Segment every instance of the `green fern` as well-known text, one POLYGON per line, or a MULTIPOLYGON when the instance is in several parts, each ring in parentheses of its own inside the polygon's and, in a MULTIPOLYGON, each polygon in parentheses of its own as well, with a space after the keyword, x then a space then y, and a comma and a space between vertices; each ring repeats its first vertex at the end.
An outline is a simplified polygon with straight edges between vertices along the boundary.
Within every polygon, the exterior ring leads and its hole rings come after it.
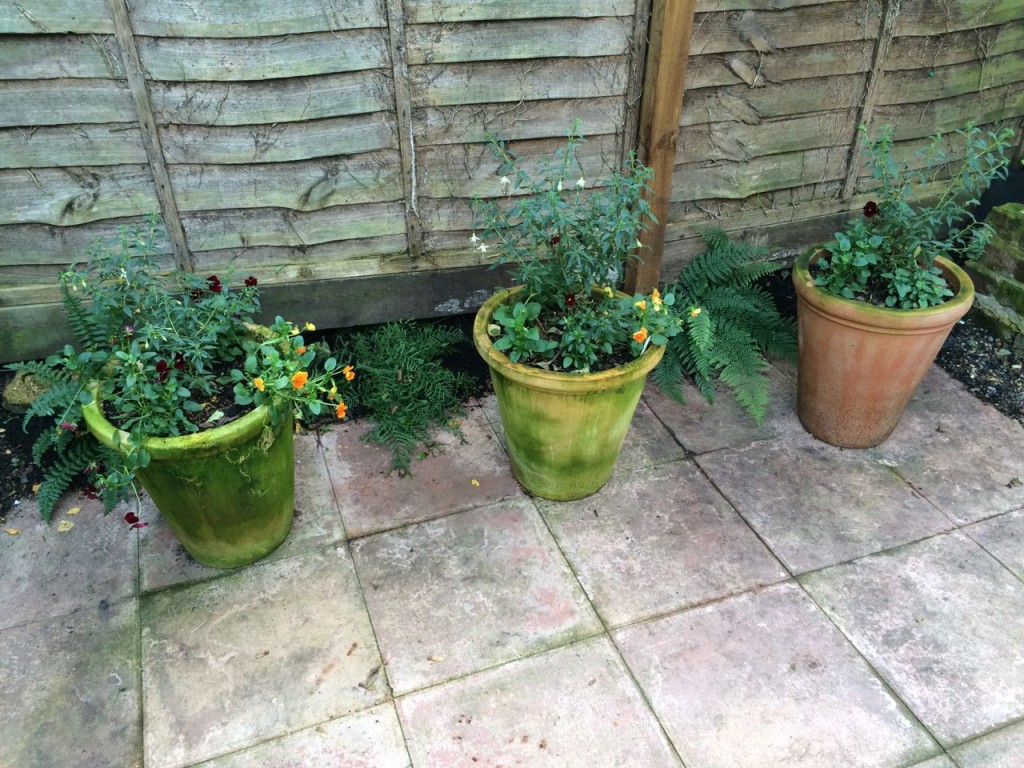
POLYGON ((461 438, 461 431, 451 423, 453 418, 462 415, 461 400, 472 390, 473 380, 466 375, 453 372, 444 367, 441 358, 465 338, 459 330, 434 324, 417 324, 407 321, 396 321, 342 340, 342 345, 350 345, 356 362, 357 375, 350 399, 357 405, 366 409, 373 428, 362 438, 366 441, 388 446, 392 457, 391 470, 403 475, 410 474, 412 458, 433 446, 432 430, 444 426, 461 438))
POLYGON ((758 424, 762 423, 769 402, 768 357, 794 360, 796 355, 795 323, 780 316, 771 297, 756 284, 758 280, 783 268, 783 264, 767 261, 768 248, 735 243, 719 228, 701 232, 707 250, 694 258, 681 272, 676 282, 665 291, 675 294, 676 307, 692 307, 694 312, 684 317, 684 331, 669 339, 664 359, 652 375, 653 380, 669 396, 681 403, 683 392, 678 382, 683 374, 691 377, 701 394, 710 402, 714 401, 717 382, 723 384, 758 424))

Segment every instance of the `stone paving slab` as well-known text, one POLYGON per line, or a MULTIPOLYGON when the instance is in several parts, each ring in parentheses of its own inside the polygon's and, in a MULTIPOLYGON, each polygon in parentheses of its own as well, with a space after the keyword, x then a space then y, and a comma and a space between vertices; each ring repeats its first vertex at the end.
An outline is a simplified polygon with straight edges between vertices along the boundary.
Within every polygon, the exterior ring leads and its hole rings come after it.
POLYGON ((390 453, 384 447, 362 443, 358 438, 370 429, 366 422, 340 425, 322 437, 326 463, 348 538, 354 538, 523 495, 522 490, 509 471, 507 458, 481 409, 472 407, 461 423, 466 443, 444 430, 437 435, 437 447, 424 460, 414 460, 412 467, 413 478, 403 478, 396 473, 386 474, 391 464, 390 453))
POLYGON ((795 584, 789 582, 613 632, 613 638, 687 766, 745 768, 819 768, 823 766, 898 768, 938 754, 940 747, 882 683, 848 642, 795 584))
POLYGON ((980 737, 965 744, 951 748, 949 751, 960 768, 1020 768, 1024 763, 1024 722, 1019 722, 980 737))
POLYGON ((683 768, 607 637, 591 639, 400 698, 397 704, 414 767, 421 768, 522 765, 537 768, 683 768))
POLYGON ((1024 584, 963 533, 951 533, 803 576, 800 583, 945 747, 957 744, 1024 716, 1024 584))
POLYGON ((663 614, 785 578, 787 574, 744 522, 689 460, 642 471, 614 476, 597 495, 574 502, 554 502, 537 499, 537 504, 597 610, 607 624, 615 627, 643 618, 663 614))
POLYGON ((961 525, 1024 507, 1024 426, 973 397, 961 384, 933 366, 891 437, 870 453, 892 464, 895 470, 952 519, 961 525))
POLYGON ((58 506, 49 525, 41 519, 36 501, 22 501, 8 517, 3 529, 20 532, 12 534, 0 529, 0 629, 39 619, 55 617, 83 608, 94 609, 102 602, 111 603, 133 597, 137 586, 137 535, 122 519, 124 511, 120 506, 109 515, 104 516, 102 502, 73 494, 65 497, 58 506))
POLYGON ((133 600, 95 605, 63 616, 50 618, 0 631, 0 765, 9 768, 142 768, 141 712, 140 708, 137 603, 133 600))
POLYGON ((877 462, 869 452, 834 448, 802 432, 780 440, 764 441, 739 449, 718 451, 696 457, 700 466, 770 548, 794 574, 805 572, 917 540, 953 528, 952 522, 912 488, 888 466, 877 462))
POLYGON ((202 763, 202 768, 409 768, 410 764, 394 705, 389 703, 381 705, 231 754, 202 763))
POLYGON ((393 690, 398 694, 486 668, 601 632, 603 628, 532 503, 523 498, 356 540, 353 544, 353 556, 393 690))
POLYGON ((147 768, 189 765, 380 703, 388 696, 387 684, 349 555, 343 547, 325 552, 254 565, 210 581, 149 594, 142 598, 142 655, 144 667, 145 747, 147 768))
POLYGON ((769 374, 771 398, 765 420, 760 426, 747 414, 731 394, 725 389, 717 393, 713 404, 709 404, 693 383, 684 382, 682 387, 687 404, 679 405, 649 381, 644 389, 643 401, 651 408, 679 442, 690 452, 699 454, 727 447, 740 447, 756 441, 803 431, 795 414, 796 394, 795 372, 788 372, 784 363, 777 363, 771 367, 769 374))
POLYGON ((1024 510, 1018 510, 963 528, 964 532, 983 547, 1024 582, 1024 510))
MULTIPOLYGON (((323 549, 344 540, 344 530, 324 458, 315 433, 306 432, 295 437, 295 479, 296 487, 295 510, 292 529, 281 546, 265 558, 265 562, 323 549)), ((144 496, 143 509, 139 516, 148 525, 139 531, 139 568, 142 592, 153 591, 175 585, 200 581, 222 575, 227 571, 197 563, 186 551, 148 496, 144 496)))

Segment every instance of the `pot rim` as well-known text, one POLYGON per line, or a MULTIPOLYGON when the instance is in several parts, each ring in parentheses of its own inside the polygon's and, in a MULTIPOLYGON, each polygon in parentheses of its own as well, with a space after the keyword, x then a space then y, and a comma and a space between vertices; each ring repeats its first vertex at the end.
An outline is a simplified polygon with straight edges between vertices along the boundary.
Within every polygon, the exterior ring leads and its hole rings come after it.
MULTIPOLYGON (((253 409, 226 424, 205 431, 173 437, 148 437, 143 439, 143 446, 154 459, 176 458, 185 454, 195 458, 222 452, 243 444, 257 437, 270 422, 270 412, 268 406, 264 404, 253 409)), ((99 405, 100 395, 99 382, 92 382, 87 389, 93 398, 82 406, 83 415, 93 436, 110 449, 123 453, 127 452, 130 434, 118 428, 106 418, 99 405)), ((279 431, 289 419, 285 418, 275 431, 279 431)))
POLYGON ((955 295, 942 304, 926 308, 905 309, 885 307, 833 295, 815 285, 809 269, 811 262, 827 252, 819 245, 807 250, 798 257, 792 272, 792 279, 800 302, 810 310, 845 321, 849 324, 914 332, 925 332, 951 324, 968 312, 974 300, 975 290, 970 277, 963 269, 947 258, 937 257, 935 261, 955 290, 955 295))
POLYGON ((664 354, 664 347, 652 344, 640 357, 605 371, 586 373, 566 371, 549 371, 515 362, 494 347, 487 329, 495 310, 522 290, 523 286, 514 287, 500 290, 483 303, 475 316, 473 330, 473 341, 478 352, 491 369, 524 386, 535 389, 574 393, 591 391, 596 387, 604 389, 649 373, 661 360, 664 354))

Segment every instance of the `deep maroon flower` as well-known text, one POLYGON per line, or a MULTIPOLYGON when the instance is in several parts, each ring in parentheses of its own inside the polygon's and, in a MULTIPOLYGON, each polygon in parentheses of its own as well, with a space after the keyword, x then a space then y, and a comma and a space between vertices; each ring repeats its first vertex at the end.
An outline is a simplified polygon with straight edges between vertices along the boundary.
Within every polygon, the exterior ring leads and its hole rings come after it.
POLYGON ((60 428, 63 430, 68 431, 73 433, 77 431, 78 426, 74 423, 67 421, 62 421, 60 424, 60 428))
POLYGON ((209 290, 213 293, 221 293, 222 289, 222 285, 220 280, 217 275, 210 275, 207 280, 209 286, 209 290))
POLYGON ((876 216, 879 212, 879 207, 875 201, 869 201, 864 205, 863 212, 865 217, 872 217, 876 216))
POLYGON ((550 247, 556 247, 560 242, 560 236, 556 234, 551 237, 549 241, 550 247))
POLYGON ((86 483, 81 486, 81 491, 86 498, 95 500, 99 498, 98 488, 93 483, 86 483))
POLYGON ((139 529, 147 526, 149 522, 141 522, 136 514, 132 512, 129 512, 124 515, 125 522, 129 524, 130 528, 139 529))
POLYGON ((175 369, 181 371, 185 369, 186 365, 184 357, 182 353, 176 352, 175 354, 173 366, 175 369))
POLYGON ((244 280, 244 285, 247 287, 256 287, 258 282, 256 276, 250 275, 244 280))
POLYGON ((159 383, 165 383, 168 377, 169 366, 166 360, 158 360, 155 366, 159 383))
POLYGON ((569 294, 565 295, 564 299, 566 308, 571 309, 575 307, 576 303, 576 298, 575 294, 569 294))

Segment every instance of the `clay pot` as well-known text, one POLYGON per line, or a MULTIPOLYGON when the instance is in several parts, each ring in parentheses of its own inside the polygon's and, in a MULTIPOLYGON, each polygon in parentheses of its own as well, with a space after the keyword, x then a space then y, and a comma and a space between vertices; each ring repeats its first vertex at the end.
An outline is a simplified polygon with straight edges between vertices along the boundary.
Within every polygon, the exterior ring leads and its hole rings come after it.
POLYGON ((975 287, 966 273, 946 258, 935 259, 955 296, 940 306, 911 310, 887 308, 834 296, 815 286, 808 266, 826 252, 813 248, 798 259, 792 274, 798 300, 799 365, 798 374, 798 415, 805 429, 819 439, 836 446, 850 448, 873 447, 885 441, 897 425, 907 405, 951 330, 972 306, 975 287))

